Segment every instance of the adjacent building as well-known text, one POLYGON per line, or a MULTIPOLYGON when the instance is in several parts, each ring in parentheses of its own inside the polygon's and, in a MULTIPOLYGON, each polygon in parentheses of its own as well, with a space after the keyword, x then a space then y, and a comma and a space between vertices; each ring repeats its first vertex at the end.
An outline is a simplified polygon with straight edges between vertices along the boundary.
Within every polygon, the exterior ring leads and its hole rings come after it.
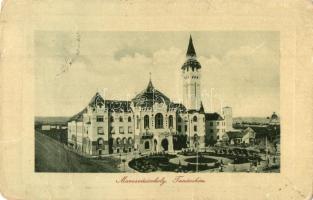
POLYGON ((223 108, 222 111, 222 115, 225 121, 225 131, 228 132, 233 130, 233 124, 232 109, 232 108, 227 106, 223 108))
POLYGON ((225 124, 226 124, 224 119, 220 114, 216 113, 206 113, 205 116, 205 126, 206 134, 207 144, 212 145, 216 143, 218 141, 222 140, 222 136, 226 133, 226 129, 225 124))

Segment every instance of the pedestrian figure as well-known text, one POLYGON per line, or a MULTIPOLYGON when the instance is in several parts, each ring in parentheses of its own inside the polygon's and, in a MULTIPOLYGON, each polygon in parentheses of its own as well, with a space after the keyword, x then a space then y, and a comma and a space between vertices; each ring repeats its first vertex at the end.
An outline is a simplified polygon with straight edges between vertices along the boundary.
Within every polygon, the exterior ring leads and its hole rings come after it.
POLYGON ((223 166, 221 164, 220 168, 220 172, 223 172, 223 166))
POLYGON ((258 169, 256 165, 254 170, 256 171, 254 172, 258 172, 258 169))

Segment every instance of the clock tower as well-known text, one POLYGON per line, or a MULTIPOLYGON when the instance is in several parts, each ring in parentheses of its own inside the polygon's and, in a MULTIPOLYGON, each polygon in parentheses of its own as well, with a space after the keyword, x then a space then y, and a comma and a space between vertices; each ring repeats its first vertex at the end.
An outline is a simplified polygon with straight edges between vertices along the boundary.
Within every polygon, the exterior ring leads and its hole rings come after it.
POLYGON ((186 54, 186 60, 182 67, 181 68, 182 72, 183 86, 183 103, 189 111, 190 110, 199 110, 201 105, 201 89, 200 85, 201 75, 201 66, 197 59, 196 53, 194 47, 192 37, 190 36, 188 48, 186 54))

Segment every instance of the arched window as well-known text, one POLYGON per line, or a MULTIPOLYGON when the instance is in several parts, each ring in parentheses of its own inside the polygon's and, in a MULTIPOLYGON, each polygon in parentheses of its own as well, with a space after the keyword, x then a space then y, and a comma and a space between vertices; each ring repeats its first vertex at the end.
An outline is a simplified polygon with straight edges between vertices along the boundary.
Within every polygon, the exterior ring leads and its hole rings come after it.
POLYGON ((122 140, 122 141, 124 145, 127 144, 127 139, 124 137, 122 140))
POLYGON ((150 147, 149 141, 146 141, 145 144, 145 149, 149 149, 150 147))
POLYGON ((117 138, 116 140, 116 144, 119 145, 120 145, 120 138, 117 138))
POLYGON ((159 114, 156 114, 155 119, 155 128, 158 129, 163 128, 163 115, 161 113, 157 113, 159 114))
POLYGON ((147 128, 149 128, 149 117, 150 116, 146 115, 144 117, 144 126, 145 130, 147 128))
POLYGON ((169 128, 173 128, 173 116, 171 114, 169 117, 169 128))
POLYGON ((104 144, 104 142, 102 138, 99 138, 98 141, 98 145, 100 146, 104 144))
POLYGON ((195 122, 197 122, 197 117, 195 115, 193 118, 194 123, 195 122))
POLYGON ((128 139, 128 144, 132 144, 132 138, 130 136, 128 139))
POLYGON ((123 117, 121 115, 119 118, 120 123, 121 122, 123 122, 123 117))
POLYGON ((112 115, 110 118, 110 122, 114 122, 114 117, 112 115))
POLYGON ((129 115, 128 120, 128 122, 131 122, 131 117, 129 115))

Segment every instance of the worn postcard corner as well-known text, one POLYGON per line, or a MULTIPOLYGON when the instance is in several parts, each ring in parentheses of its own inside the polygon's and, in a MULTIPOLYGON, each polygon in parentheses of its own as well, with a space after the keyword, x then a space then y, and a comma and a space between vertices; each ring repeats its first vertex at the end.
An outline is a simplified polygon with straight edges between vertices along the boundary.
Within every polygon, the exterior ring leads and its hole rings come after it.
POLYGON ((73 0, 65 1, 14 1, 4 1, 1 15, 0 66, 1 86, 0 105, 1 129, 0 192, 8 199, 167 199, 176 198, 187 199, 310 199, 312 195, 312 100, 312 44, 313 38, 312 1, 295 2, 287 0, 242 2, 225 1, 221 2, 209 1, 122 1, 118 2, 73 0))

